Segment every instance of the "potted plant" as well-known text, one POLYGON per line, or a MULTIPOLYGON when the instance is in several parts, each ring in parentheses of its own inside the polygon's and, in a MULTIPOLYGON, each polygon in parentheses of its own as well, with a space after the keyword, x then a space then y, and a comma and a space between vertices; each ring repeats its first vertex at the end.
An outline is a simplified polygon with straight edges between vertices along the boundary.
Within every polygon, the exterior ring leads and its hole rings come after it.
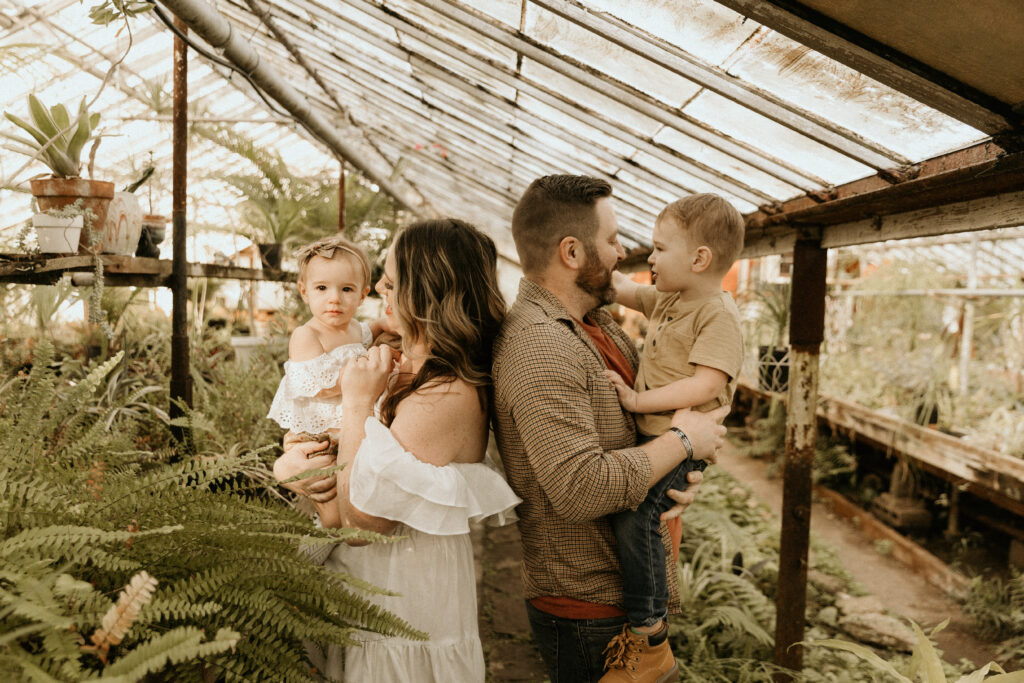
MULTIPOLYGON (((193 133, 238 155, 252 164, 254 172, 230 174, 225 179, 239 194, 242 201, 238 207, 247 235, 259 247, 264 267, 280 268, 283 249, 290 242, 309 237, 320 218, 316 207, 324 203, 325 197, 338 194, 336 186, 327 187, 317 179, 311 179, 293 174, 279 153, 260 146, 254 140, 225 127, 196 126, 193 133)), ((326 231, 331 232, 337 229, 336 217, 326 231)))
POLYGON ((306 226, 306 207, 311 196, 306 183, 289 178, 290 182, 283 182, 281 177, 273 177, 235 174, 226 180, 244 196, 240 207, 241 215, 248 228, 249 236, 258 246, 264 267, 280 268, 284 245, 292 240, 295 235, 306 226))
POLYGON ((95 133, 100 117, 99 113, 88 113, 84 97, 73 121, 63 103, 48 108, 33 95, 28 95, 30 122, 5 111, 6 118, 29 134, 31 138, 7 133, 2 133, 11 143, 4 147, 45 163, 50 169, 52 177, 31 179, 30 185, 40 211, 60 209, 81 199, 85 208, 91 210, 93 217, 90 225, 84 226, 79 243, 79 251, 102 251, 102 236, 110 203, 114 196, 114 186, 111 182, 80 178, 82 149, 92 139, 95 147, 99 139, 95 133), (91 231, 99 233, 94 236, 91 231))
POLYGON ((72 254, 77 253, 84 224, 84 218, 82 214, 72 215, 61 215, 60 210, 34 214, 31 222, 35 229, 40 252, 44 254, 72 254))

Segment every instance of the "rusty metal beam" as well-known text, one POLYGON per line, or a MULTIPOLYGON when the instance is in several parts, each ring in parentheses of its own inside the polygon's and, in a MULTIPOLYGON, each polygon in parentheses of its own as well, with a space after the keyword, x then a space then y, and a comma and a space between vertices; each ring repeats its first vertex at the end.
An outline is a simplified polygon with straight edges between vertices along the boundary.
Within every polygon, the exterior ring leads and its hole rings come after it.
MULTIPOLYGON (((169 283, 172 293, 172 321, 170 399, 169 414, 172 419, 183 415, 179 400, 189 407, 193 405, 190 373, 188 315, 186 225, 187 187, 188 116, 188 56, 186 43, 179 37, 175 35, 173 59, 172 206, 172 228, 173 262, 169 283)), ((172 426, 172 432, 180 445, 190 443, 190 436, 184 427, 172 426)), ((184 33, 187 29, 185 22, 175 18, 176 27, 184 33)))
MULTIPOLYGON (((813 462, 817 435, 816 409, 819 373, 819 352, 824 333, 827 251, 814 241, 799 240, 795 245, 792 280, 790 328, 791 362, 787 418, 780 549, 774 663, 798 672, 803 666, 803 641, 805 621, 813 462)), ((789 681, 790 676, 776 675, 776 681, 789 681)))

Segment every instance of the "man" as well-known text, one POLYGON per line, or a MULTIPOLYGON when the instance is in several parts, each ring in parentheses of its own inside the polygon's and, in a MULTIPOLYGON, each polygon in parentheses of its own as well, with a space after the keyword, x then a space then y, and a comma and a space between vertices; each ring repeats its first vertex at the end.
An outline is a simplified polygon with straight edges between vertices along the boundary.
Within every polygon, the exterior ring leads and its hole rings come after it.
MULTIPOLYGON (((638 505, 654 483, 687 458, 690 443, 695 457, 712 462, 726 430, 718 424, 729 407, 706 413, 676 412, 671 423, 686 436, 670 431, 637 447, 634 417, 621 409, 615 390, 604 374, 606 367, 620 373, 631 383, 639 360, 634 345, 601 306, 615 300, 612 273, 624 256, 607 182, 592 177, 559 175, 535 179, 521 198, 513 214, 512 232, 524 274, 518 296, 494 345, 495 432, 509 483, 524 502, 517 509, 523 546, 523 574, 530 625, 553 683, 597 681, 604 671, 604 647, 623 630, 622 585, 612 530, 606 515, 638 505)), ((644 641, 638 664, 647 669, 667 651, 667 626, 662 622, 644 641)), ((678 525, 678 516, 693 499, 702 475, 693 471, 687 492, 669 491, 677 505, 664 516, 678 525)), ((678 611, 678 587, 669 532, 663 525, 669 568, 670 611, 678 611)))

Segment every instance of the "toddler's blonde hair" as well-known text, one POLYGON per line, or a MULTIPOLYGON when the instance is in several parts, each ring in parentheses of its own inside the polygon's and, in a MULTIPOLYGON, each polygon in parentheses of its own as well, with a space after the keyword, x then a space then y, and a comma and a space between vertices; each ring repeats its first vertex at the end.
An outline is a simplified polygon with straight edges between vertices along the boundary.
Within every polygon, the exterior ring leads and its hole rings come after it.
POLYGON ((320 256, 327 259, 333 259, 339 252, 355 259, 361 267, 363 274, 363 287, 370 287, 371 269, 364 249, 339 233, 321 238, 298 249, 295 253, 298 263, 298 278, 300 282, 304 281, 308 264, 314 256, 320 256))
POLYGON ((724 274, 733 264, 742 250, 744 241, 745 222, 739 211, 719 195, 708 193, 691 195, 668 204, 659 214, 657 220, 672 219, 681 230, 685 231, 696 246, 706 246, 712 250, 712 271, 724 274))

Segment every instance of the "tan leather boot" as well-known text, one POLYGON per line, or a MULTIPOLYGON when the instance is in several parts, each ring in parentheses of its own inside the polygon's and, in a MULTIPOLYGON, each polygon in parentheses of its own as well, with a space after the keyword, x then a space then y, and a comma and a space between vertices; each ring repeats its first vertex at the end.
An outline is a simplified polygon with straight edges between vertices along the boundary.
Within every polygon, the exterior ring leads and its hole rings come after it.
POLYGON ((633 633, 627 623, 622 633, 612 639, 604 651, 606 658, 605 668, 607 672, 600 678, 600 683, 672 683, 678 680, 679 674, 678 667, 666 637, 659 645, 651 646, 647 636, 633 633))

